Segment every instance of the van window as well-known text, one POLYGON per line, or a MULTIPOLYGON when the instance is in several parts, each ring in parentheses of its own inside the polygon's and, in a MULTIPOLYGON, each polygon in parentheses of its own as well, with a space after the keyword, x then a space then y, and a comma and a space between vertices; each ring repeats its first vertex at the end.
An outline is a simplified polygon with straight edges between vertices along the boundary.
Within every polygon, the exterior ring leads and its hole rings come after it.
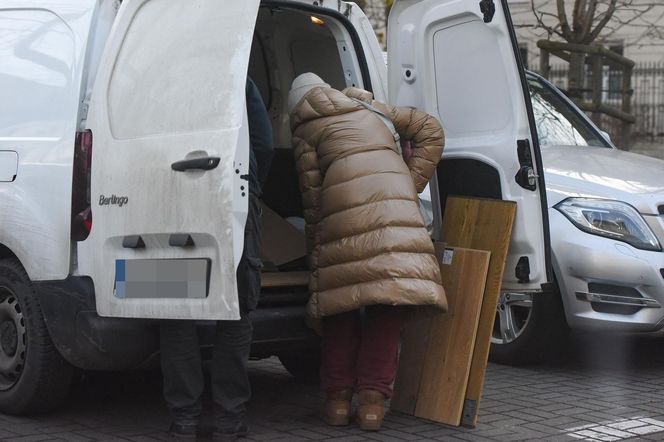
POLYGON ((72 72, 75 54, 75 42, 71 31, 65 23, 53 13, 43 10, 0 10, 0 101, 2 108, 0 115, 0 137, 61 137, 67 131, 71 131, 71 123, 66 123, 71 117, 73 93, 78 93, 78 88, 73 85, 72 72))

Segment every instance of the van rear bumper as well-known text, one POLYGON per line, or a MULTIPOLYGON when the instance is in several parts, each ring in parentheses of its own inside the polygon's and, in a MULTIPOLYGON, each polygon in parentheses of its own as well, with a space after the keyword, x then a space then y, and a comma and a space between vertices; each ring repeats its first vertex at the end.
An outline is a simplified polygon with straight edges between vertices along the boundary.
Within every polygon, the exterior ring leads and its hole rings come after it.
MULTIPOLYGON (((147 367, 158 363, 159 339, 159 321, 153 320, 110 318, 100 317, 96 312, 94 286, 90 277, 71 277, 63 281, 34 282, 48 331, 59 353, 71 364, 82 369, 95 370, 121 370, 147 367)), ((319 338, 305 325, 305 309, 303 305, 284 304, 280 306, 272 306, 253 311, 250 316, 254 327, 252 356, 267 357, 281 352, 317 347, 319 338)), ((199 321, 200 344, 203 348, 209 346, 214 339, 215 321, 199 321)))

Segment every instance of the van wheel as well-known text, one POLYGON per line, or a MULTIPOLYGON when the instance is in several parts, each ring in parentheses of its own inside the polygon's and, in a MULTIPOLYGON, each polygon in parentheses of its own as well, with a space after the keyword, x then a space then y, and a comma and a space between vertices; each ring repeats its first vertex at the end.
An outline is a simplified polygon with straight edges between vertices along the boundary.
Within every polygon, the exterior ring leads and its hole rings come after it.
POLYGON ((302 352, 285 352, 278 355, 279 360, 287 371, 295 378, 299 381, 310 383, 314 383, 319 381, 320 371, 320 349, 313 349, 302 352))
POLYGON ((491 342, 489 361, 507 365, 526 365, 550 360, 560 355, 565 343, 569 330, 565 320, 561 297, 557 291, 532 294, 512 293, 501 293, 498 305, 491 342))
POLYGON ((72 377, 72 367, 61 357, 50 338, 34 288, 21 265, 14 260, 4 258, 0 263, 0 412, 12 414, 23 414, 46 411, 58 405, 67 395, 72 377))

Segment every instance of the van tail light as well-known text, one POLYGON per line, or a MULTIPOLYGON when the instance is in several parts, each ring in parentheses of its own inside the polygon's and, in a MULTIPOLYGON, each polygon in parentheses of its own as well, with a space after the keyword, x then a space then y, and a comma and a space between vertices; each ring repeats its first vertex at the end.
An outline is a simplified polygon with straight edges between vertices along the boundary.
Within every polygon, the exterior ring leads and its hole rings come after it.
POLYGON ((73 166, 72 199, 71 234, 72 241, 82 241, 87 238, 92 228, 91 195, 90 185, 91 181, 91 167, 93 136, 90 130, 76 133, 73 166))

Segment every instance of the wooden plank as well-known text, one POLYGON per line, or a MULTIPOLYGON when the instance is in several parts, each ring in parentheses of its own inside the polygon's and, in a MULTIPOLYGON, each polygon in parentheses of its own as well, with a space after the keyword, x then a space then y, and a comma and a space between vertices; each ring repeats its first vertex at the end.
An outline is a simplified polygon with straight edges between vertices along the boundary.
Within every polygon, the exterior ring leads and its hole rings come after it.
POLYGON ((413 320, 409 321, 402 333, 398 372, 394 386, 394 394, 390 403, 390 409, 396 411, 410 415, 414 415, 419 392, 423 366, 428 345, 431 318, 425 318, 423 319, 413 320))
POLYGON ((490 257, 490 253, 486 251, 444 248, 441 243, 436 245, 437 256, 446 258, 441 261, 441 273, 443 285, 446 291, 449 309, 447 313, 434 316, 430 321, 427 348, 421 374, 420 389, 415 412, 415 416, 455 426, 460 426, 462 411, 470 370, 473 350, 475 343, 490 257))
POLYGON ((516 202, 474 198, 449 197, 446 204, 442 230, 442 240, 450 246, 491 251, 491 256, 480 317, 467 388, 461 425, 473 427, 476 425, 479 406, 490 347, 490 343, 506 258, 516 211, 516 202))
POLYGON ((263 272, 261 275, 261 287, 276 287, 299 286, 308 286, 310 271, 300 271, 298 272, 263 272))

